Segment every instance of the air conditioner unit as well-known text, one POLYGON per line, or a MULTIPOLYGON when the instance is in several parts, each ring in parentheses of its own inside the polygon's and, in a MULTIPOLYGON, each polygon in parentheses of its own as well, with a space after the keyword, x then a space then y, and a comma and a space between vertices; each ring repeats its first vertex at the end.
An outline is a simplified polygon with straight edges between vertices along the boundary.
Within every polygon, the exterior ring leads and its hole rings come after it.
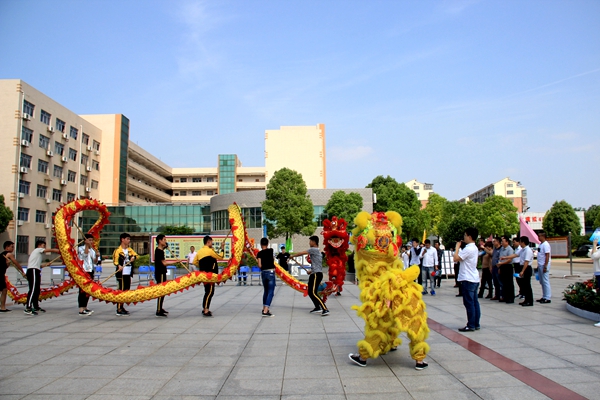
POLYGON ((24 221, 20 220, 18 220, 17 223, 18 226, 22 226, 24 223, 24 221))
POLYGON ((21 173, 28 173, 29 171, 30 170, 26 167, 21 167, 20 170, 21 173))
POLYGON ((46 152, 47 156, 53 157, 54 154, 53 151, 49 150, 46 152))
POLYGON ((51 228, 51 224, 46 224, 45 227, 46 229, 50 229, 51 228))
POLYGON ((46 198, 46 204, 51 204, 52 200, 50 198, 46 198))
POLYGON ((63 186, 67 185, 67 180, 63 180, 65 179, 61 180, 60 184, 61 182, 61 186, 62 184, 63 186))
POLYGON ((86 151, 91 151, 92 150, 92 146, 90 146, 88 145, 86 149, 88 150, 86 151))
POLYGON ((87 193, 91 192, 91 188, 90 187, 86 187, 85 190, 85 192, 89 192, 87 193))
POLYGON ((51 133, 54 133, 55 129, 55 128, 51 126, 47 126, 47 131, 51 133))
POLYGON ((25 193, 23 193, 19 192, 18 196, 20 197, 18 198, 24 198, 25 197, 25 193))
POLYGON ((21 141, 21 145, 25 147, 29 147, 30 146, 30 142, 29 141, 24 139, 24 140, 21 141))
POLYGON ((68 160, 69 159, 65 156, 64 155, 61 159, 62 162, 67 162, 68 160))
POLYGON ((99 156, 100 155, 100 151, 98 150, 96 150, 95 153, 95 155, 99 156))
POLYGON ((91 172, 92 170, 93 169, 89 166, 87 166, 86 169, 86 171, 91 172))
POLYGON ((64 139, 69 140, 69 135, 67 133, 63 133, 62 136, 64 139))
POLYGON ((23 119, 28 121, 29 120, 31 119, 31 115, 27 113, 23 113, 23 117, 22 117, 23 119))

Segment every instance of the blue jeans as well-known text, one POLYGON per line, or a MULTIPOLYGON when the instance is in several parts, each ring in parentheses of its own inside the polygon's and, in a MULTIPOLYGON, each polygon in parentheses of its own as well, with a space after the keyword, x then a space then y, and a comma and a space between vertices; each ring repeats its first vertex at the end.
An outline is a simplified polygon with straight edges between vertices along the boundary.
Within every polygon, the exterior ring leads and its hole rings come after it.
POLYGON ((430 286, 430 291, 434 291, 435 286, 434 279, 431 275, 434 269, 434 267, 427 267, 423 266, 422 269, 422 281, 423 291, 427 291, 427 283, 429 280, 430 286))
POLYGON ((274 291, 276 284, 275 278, 275 274, 274 270, 267 270, 265 271, 261 271, 261 276, 263 284, 264 289, 263 300, 263 306, 270 307, 274 293, 274 291))
POLYGON ((551 288, 549 280, 549 273, 550 271, 548 267, 547 272, 543 272, 544 267, 542 266, 538 266, 538 275, 539 281, 542 287, 542 291, 543 293, 542 298, 549 300, 551 299, 551 288))
POLYGON ((460 282, 462 290, 463 302, 466 310, 468 322, 467 323, 467 327, 474 329, 480 327, 480 318, 481 314, 477 294, 479 283, 475 282, 462 281, 460 282))

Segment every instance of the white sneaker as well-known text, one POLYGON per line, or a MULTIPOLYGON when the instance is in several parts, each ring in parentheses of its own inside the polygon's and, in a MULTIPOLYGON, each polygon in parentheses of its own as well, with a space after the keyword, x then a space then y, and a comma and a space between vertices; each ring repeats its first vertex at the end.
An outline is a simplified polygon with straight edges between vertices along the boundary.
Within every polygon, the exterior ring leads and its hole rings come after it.
POLYGON ((596 327, 600 327, 600 322, 597 323, 593 325, 596 327))

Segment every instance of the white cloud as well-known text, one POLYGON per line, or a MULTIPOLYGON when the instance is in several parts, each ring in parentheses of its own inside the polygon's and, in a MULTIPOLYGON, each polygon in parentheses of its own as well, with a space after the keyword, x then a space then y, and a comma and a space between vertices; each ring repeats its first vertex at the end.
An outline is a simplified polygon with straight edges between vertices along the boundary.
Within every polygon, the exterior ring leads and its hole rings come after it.
POLYGON ((328 151, 328 161, 335 162, 353 162, 367 157, 374 153, 374 149, 370 146, 366 146, 358 145, 359 146, 347 147, 330 147, 328 151))

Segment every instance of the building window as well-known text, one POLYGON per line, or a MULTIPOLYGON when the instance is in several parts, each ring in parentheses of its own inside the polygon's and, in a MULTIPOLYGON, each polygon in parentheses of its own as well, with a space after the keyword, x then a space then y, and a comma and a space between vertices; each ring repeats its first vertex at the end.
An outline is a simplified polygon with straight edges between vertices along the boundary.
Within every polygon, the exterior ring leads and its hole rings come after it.
POLYGON ((62 200, 62 191, 58 189, 53 189, 53 192, 52 199, 55 201, 61 202, 62 200))
POLYGON ((46 198, 47 194, 47 186, 41 185, 38 184, 37 187, 37 192, 36 190, 37 197, 42 198, 46 198))
POLYGON ((20 162, 20 166, 22 167, 31 168, 31 163, 32 157, 23 153, 21 153, 20 162))
POLYGON ((527 192, 526 190, 522 190, 521 194, 523 198, 524 197, 527 197, 527 192))
POLYGON ((507 187, 513 187, 513 185, 514 184, 511 183, 507 184, 507 187))
POLYGON ((55 153, 58 155, 63 156, 64 154, 64 146, 62 143, 56 142, 55 143, 55 153))
POLYGON ((201 191, 192 191, 192 196, 201 196, 201 191))
POLYGON ((66 123, 63 121, 57 118, 56 119, 56 130, 62 133, 66 132, 65 131, 66 123))
POLYGON ((72 126, 70 126, 70 137, 76 140, 78 137, 78 129, 72 126))
POLYGON ((16 252, 19 254, 28 254, 29 252, 29 237, 27 236, 22 236, 18 235, 17 237, 17 241, 16 252))
POLYGON ((82 135, 82 143, 87 146, 88 144, 89 146, 89 135, 88 135, 84 133, 82 135))
POLYGON ((413 190, 419 190, 420 188, 420 186, 419 185, 415 185, 414 187, 413 185, 413 190))
POLYGON ((180 195, 183 196, 187 196, 187 191, 180 191, 180 195))
POLYGON ((433 185, 431 184, 425 184, 424 186, 424 190, 433 190, 433 185))
POLYGON ((40 147, 45 149, 48 150, 50 142, 50 138, 40 134, 39 141, 39 145, 40 147))
POLYGON ((243 179, 239 178, 238 177, 238 182, 243 182, 243 179))
POLYGON ((47 112, 42 109, 41 112, 40 117, 40 121, 45 124, 49 126, 51 125, 51 114, 47 112))
POLYGON ((23 112, 30 115, 31 116, 35 115, 34 114, 35 105, 25 100, 24 99, 23 106, 23 112))
POLYGON ((22 132, 21 139, 26 140, 31 143, 33 138, 33 130, 27 128, 23 126, 22 128, 22 132))
POLYGON ((73 193, 68 192, 67 195, 67 202, 71 202, 75 200, 75 194, 73 193))
POLYGON ((214 178, 212 177, 208 177, 207 180, 207 182, 211 183, 209 182, 214 182, 214 178))
POLYGON ((57 178, 62 178, 63 174, 63 169, 61 166, 55 165, 54 164, 53 171, 53 176, 57 178))
POLYGON ((507 195, 513 195, 514 193, 514 191, 512 190, 508 190, 507 193, 507 195))
POLYGON ((99 162, 95 160, 92 160, 92 168, 97 171, 99 171, 99 162))
POLYGON ((17 217, 19 221, 28 221, 29 217, 29 208, 19 207, 18 206, 18 210, 17 217))
POLYGON ((70 160, 76 161, 77 155, 77 151, 75 149, 71 148, 69 148, 69 154, 68 156, 70 160))
POLYGON ((210 190, 207 191, 207 196, 211 196, 214 195, 214 191, 210 190))
POLYGON ((36 210, 36 223, 45 223, 46 221, 46 211, 40 210, 36 210))
POLYGON ((27 181, 20 180, 19 183, 19 193, 22 193, 28 195, 30 194, 30 189, 31 183, 27 181))
POLYGON ((420 198, 420 193, 418 192, 416 192, 416 197, 419 198, 420 198))
POLYGON ((38 160, 38 172, 41 172, 45 174, 48 174, 49 168, 49 163, 45 161, 41 160, 38 160))
POLYGON ((92 146, 94 150, 99 151, 100 149, 100 143, 95 140, 93 140, 93 142, 92 146))
MULTIPOLYGON (((35 236, 35 243, 37 243, 41 241, 44 242, 46 242, 46 237, 42 236, 35 236)), ((52 246, 51 248, 56 248, 56 246, 52 246)))
POLYGON ((86 165, 88 164, 88 160, 89 160, 88 156, 84 154, 82 154, 81 157, 81 163, 82 165, 86 165))
POLYGON ((98 185, 99 185, 98 181, 94 180, 92 180, 91 183, 91 188, 94 189, 98 189, 98 185))
POLYGON ((202 182, 202 181, 201 177, 194 177, 193 179, 192 177, 192 182, 194 183, 198 183, 202 182))
POLYGON ((74 171, 68 170, 67 176, 67 180, 70 182, 76 182, 76 172, 74 171))
POLYGON ((180 182, 183 183, 187 183, 187 178, 180 178, 180 182))
POLYGON ((88 181, 88 177, 83 175, 81 175, 80 178, 80 185, 85 186, 87 186, 88 181))

